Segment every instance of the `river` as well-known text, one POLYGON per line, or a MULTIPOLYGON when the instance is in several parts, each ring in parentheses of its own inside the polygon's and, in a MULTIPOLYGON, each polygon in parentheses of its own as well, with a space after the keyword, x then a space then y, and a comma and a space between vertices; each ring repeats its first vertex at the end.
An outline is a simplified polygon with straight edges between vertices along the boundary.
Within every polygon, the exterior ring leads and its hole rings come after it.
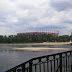
POLYGON ((36 57, 46 55, 60 52, 70 50, 72 50, 72 46, 70 45, 62 45, 58 46, 60 45, 56 46, 51 46, 45 45, 47 46, 43 45, 42 46, 38 45, 34 46, 36 45, 32 46, 33 45, 0 45, 0 71, 9 67, 11 67, 24 62, 25 61, 26 61, 34 57, 36 57), (46 50, 42 51, 33 51, 29 50, 31 51, 21 50, 11 50, 15 48, 57 48, 55 50, 53 49, 48 50, 44 51, 46 50), (58 49, 59 48, 61 49, 58 49))

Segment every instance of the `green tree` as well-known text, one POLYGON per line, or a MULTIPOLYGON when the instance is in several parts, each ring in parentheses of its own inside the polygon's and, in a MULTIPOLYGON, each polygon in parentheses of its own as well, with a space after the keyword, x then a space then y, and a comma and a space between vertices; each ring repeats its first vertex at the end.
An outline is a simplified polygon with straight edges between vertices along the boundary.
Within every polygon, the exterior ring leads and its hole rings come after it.
POLYGON ((0 35, 0 43, 4 42, 2 41, 4 40, 2 35, 0 35))

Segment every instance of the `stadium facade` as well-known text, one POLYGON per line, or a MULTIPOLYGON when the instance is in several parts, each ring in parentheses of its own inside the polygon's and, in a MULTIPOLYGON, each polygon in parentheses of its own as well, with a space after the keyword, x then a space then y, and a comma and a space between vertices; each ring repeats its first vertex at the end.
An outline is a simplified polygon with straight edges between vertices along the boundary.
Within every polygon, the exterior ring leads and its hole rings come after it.
POLYGON ((50 34, 54 36, 58 36, 59 32, 58 30, 47 30, 43 29, 45 30, 32 30, 28 31, 30 30, 23 32, 25 33, 17 33, 17 35, 31 35, 29 36, 33 35, 37 35, 46 34, 46 35, 50 34))

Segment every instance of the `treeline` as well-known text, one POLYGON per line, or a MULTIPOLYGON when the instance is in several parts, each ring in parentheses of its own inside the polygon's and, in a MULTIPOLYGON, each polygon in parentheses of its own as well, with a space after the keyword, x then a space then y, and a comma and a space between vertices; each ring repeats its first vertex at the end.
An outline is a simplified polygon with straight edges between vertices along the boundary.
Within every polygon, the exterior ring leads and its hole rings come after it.
POLYGON ((72 36, 66 35, 58 36, 54 36, 50 34, 46 35, 47 34, 44 34, 40 35, 30 35, 32 36, 26 35, 14 35, 4 36, 0 35, 0 43, 27 43, 40 42, 38 43, 43 42, 67 42, 71 40, 72 40, 72 36))

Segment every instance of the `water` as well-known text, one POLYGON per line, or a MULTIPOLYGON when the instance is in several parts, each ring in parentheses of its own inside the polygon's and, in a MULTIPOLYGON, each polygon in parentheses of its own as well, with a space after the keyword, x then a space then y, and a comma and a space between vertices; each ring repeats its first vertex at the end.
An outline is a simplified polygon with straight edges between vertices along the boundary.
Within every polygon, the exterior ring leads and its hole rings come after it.
POLYGON ((67 50, 60 50, 56 49, 56 50, 51 49, 53 50, 41 51, 32 51, 18 50, 12 50, 12 48, 62 48, 66 49, 67 47, 68 50, 72 49, 72 46, 68 45, 56 46, 50 46, 46 45, 45 47, 45 45, 39 46, 41 45, 37 46, 39 45, 34 46, 28 45, 0 45, 0 71, 9 67, 15 66, 16 65, 20 63, 24 63, 23 62, 28 60, 34 57, 36 57, 50 54, 60 52, 65 51, 67 50), (10 49, 11 49, 11 50, 10 51, 10 49))

